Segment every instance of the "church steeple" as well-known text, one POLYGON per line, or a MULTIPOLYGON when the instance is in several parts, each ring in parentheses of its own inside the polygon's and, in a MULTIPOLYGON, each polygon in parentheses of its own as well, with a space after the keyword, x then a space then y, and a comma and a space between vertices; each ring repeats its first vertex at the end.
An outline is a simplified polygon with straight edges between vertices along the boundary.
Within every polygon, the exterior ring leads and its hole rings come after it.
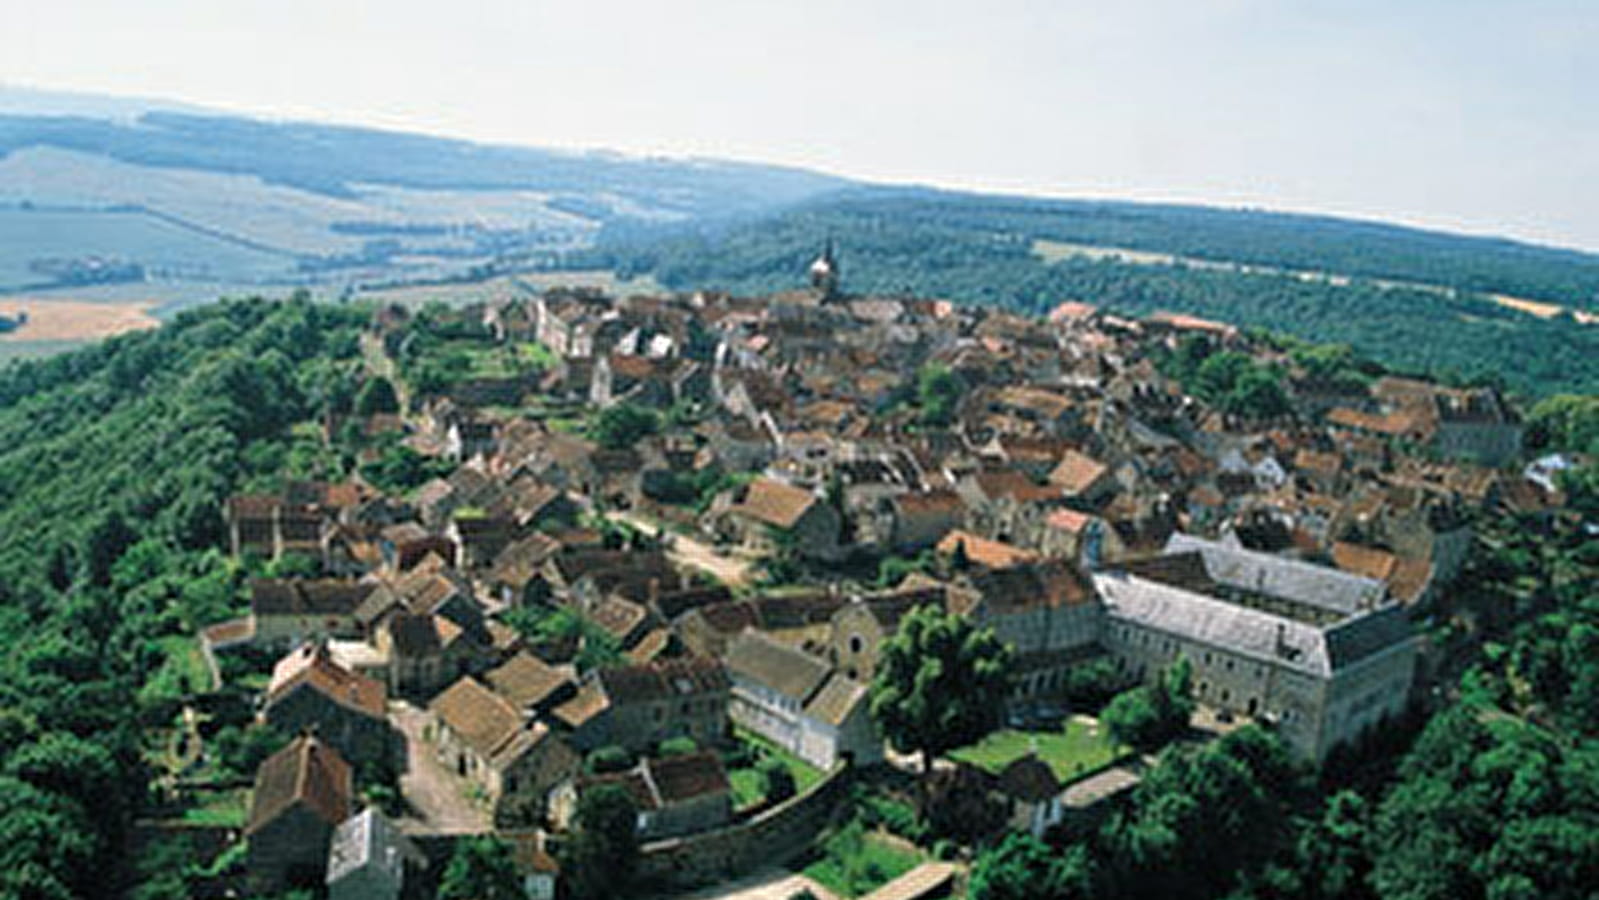
POLYGON ((823 300, 833 300, 838 294, 840 271, 836 258, 833 239, 829 237, 826 241, 821 253, 812 263, 809 268, 809 275, 812 287, 817 291, 823 300))

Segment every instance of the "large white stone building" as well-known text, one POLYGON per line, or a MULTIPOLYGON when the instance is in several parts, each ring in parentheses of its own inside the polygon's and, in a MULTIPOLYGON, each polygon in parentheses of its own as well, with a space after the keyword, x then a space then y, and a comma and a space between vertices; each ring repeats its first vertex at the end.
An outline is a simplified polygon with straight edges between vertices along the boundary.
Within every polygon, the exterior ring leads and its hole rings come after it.
POLYGON ((745 631, 730 647, 725 661, 733 683, 728 713, 732 721, 765 737, 809 763, 825 771, 846 760, 862 766, 882 759, 883 740, 869 714, 866 685, 836 670, 825 661, 754 631, 745 631))
POLYGON ((1333 569, 1175 534, 1160 557, 1092 575, 1105 609, 1104 642, 1123 669, 1136 677, 1149 678, 1182 657, 1191 662, 1196 699, 1204 705, 1269 722, 1297 753, 1319 762, 1338 744, 1351 741, 1387 716, 1400 714, 1406 705, 1413 680, 1418 644, 1402 606, 1387 599, 1382 582, 1333 569))

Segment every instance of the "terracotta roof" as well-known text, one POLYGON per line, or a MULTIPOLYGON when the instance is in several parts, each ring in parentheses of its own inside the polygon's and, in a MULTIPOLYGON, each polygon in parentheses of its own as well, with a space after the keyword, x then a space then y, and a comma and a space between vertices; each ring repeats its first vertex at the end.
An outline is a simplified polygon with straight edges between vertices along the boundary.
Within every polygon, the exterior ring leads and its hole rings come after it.
POLYGON ((526 652, 520 652, 500 666, 487 672, 485 678, 495 691, 516 706, 526 708, 539 705, 572 681, 571 673, 548 664, 526 652))
POLYGON ((1322 452, 1306 449, 1301 449, 1295 455, 1293 461, 1294 467, 1301 470, 1327 475, 1337 474, 1342 468, 1342 459, 1340 455, 1334 452, 1322 452))
POLYGON ((744 497, 734 508, 736 512, 781 529, 791 528, 819 500, 810 491, 768 478, 760 478, 750 484, 744 497))
POLYGON ((386 715, 386 687, 382 681, 357 674, 332 661, 325 643, 305 643, 276 662, 266 695, 266 704, 271 706, 301 685, 307 686, 340 705, 371 717, 382 718, 386 715))
POLYGON ((1334 543, 1331 549, 1331 555, 1337 567, 1345 571, 1386 582, 1394 576, 1399 560, 1390 552, 1377 548, 1369 547, 1347 542, 1340 541, 1334 543))
POLYGON ((685 659, 662 661, 646 665, 608 668, 597 671, 596 677, 610 702, 616 704, 658 701, 699 694, 726 691, 729 686, 727 674, 720 661, 699 657, 685 659))
POLYGON ((976 598, 969 592, 955 592, 954 610, 963 614, 970 613, 973 599, 980 598, 995 615, 1044 607, 1079 606, 1093 601, 1096 595, 1093 586, 1068 563, 1061 559, 978 573, 971 578, 976 598))
POLYGON ((662 806, 669 806, 712 794, 730 793, 731 786, 719 755, 713 752, 704 751, 696 753, 650 760, 645 763, 648 775, 662 806))
POLYGON ((1049 481, 1064 488, 1068 495, 1080 494, 1091 487, 1108 473, 1108 467, 1094 458, 1075 450, 1068 450, 1061 458, 1059 462, 1049 475, 1049 481))
POLYGON ((581 684, 576 695, 555 707, 552 713, 557 720, 572 728, 580 727, 610 707, 610 703, 598 682, 590 680, 581 684))
POLYGON ((1234 326, 1185 314, 1166 311, 1158 311, 1145 318, 1148 322, 1165 325, 1181 330, 1196 330, 1225 335, 1238 334, 1238 329, 1234 326))
POLYGON ((1077 301, 1065 301, 1053 308, 1048 315, 1049 321, 1057 323, 1075 321, 1091 317, 1098 311, 1097 306, 1077 301))
POLYGON ((1419 599, 1433 577, 1433 565, 1429 560, 1417 558, 1399 560, 1389 580, 1389 590, 1394 597, 1405 603, 1414 603, 1419 599))
POLYGON ((519 757, 548 734, 548 727, 539 722, 529 723, 510 700, 469 677, 463 677, 434 700, 429 707, 439 720, 484 759, 497 766, 501 766, 519 757))
POLYGON ((333 748, 313 735, 299 737, 264 761, 257 770, 249 818, 245 830, 246 835, 253 834, 295 806, 302 806, 331 826, 336 826, 349 817, 353 787, 351 768, 333 748))
POLYGON ((954 556, 959 546, 964 545, 965 554, 970 561, 986 568, 999 569, 1018 565, 1038 559, 1038 555, 1034 552, 1008 544, 984 538, 963 530, 955 530, 946 535, 937 545, 937 552, 942 555, 954 556))
POLYGON ((1327 422, 1332 425, 1393 436, 1402 436, 1408 434, 1418 428, 1420 424, 1413 415, 1405 412, 1396 412, 1385 414, 1377 414, 1341 407, 1331 410, 1326 417, 1327 422))
POLYGON ((1023 472, 1011 468, 980 472, 971 478, 984 497, 992 500, 1007 497, 1019 503, 1059 501, 1064 498, 1064 490, 1058 485, 1037 485, 1023 472))
POLYGON ((1079 534, 1096 518, 1091 515, 1067 508, 1063 508, 1054 511, 1046 518, 1045 523, 1048 527, 1074 534, 1079 534))

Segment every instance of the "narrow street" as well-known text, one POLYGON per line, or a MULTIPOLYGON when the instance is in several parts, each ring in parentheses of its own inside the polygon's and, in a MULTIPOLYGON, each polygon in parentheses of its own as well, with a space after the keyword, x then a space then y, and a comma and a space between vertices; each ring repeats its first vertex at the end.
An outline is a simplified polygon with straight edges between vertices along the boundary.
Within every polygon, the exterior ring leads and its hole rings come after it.
POLYGON ((424 711, 404 701, 392 701, 389 707, 389 719, 403 734, 407 747, 407 770, 400 778, 401 789, 410 809, 398 824, 409 834, 472 834, 489 830, 490 822, 486 811, 471 802, 467 796, 468 782, 454 774, 439 762, 424 735, 428 716, 424 711))

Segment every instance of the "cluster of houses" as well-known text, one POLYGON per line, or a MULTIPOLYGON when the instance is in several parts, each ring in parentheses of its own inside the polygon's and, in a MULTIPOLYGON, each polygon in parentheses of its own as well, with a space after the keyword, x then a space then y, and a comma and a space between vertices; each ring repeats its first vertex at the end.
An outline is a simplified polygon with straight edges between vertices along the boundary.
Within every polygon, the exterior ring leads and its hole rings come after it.
MULTIPOLYGON (((1521 455, 1521 424, 1499 395, 1386 376, 1364 386, 1322 384, 1278 351, 1253 345, 1234 328, 1177 314, 1134 320, 1070 301, 1042 319, 936 301, 842 294, 830 250, 811 268, 812 287, 758 299, 719 295, 616 298, 576 289, 452 310, 456 327, 490 350, 539 341, 559 362, 529 375, 461 382, 359 425, 454 466, 453 473, 396 496, 361 481, 288 485, 278 494, 233 497, 225 510, 232 551, 270 558, 309 557, 320 575, 253 581, 250 616, 207 632, 216 653, 245 643, 282 652, 260 706, 263 720, 300 737, 260 767, 248 831, 252 875, 263 890, 325 879, 335 896, 393 897, 420 856, 397 825, 354 801, 358 773, 406 766, 408 741, 392 724, 399 705, 422 711, 427 755, 463 784, 504 834, 561 832, 584 789, 619 784, 634 798, 646 842, 721 827, 738 819, 721 750, 742 728, 823 770, 880 763, 885 750, 866 701, 879 650, 908 611, 931 603, 991 628, 1015 650, 1015 706, 1055 702, 1074 666, 1104 658, 1131 682, 1188 659, 1199 704, 1227 716, 1270 724, 1305 759, 1318 761, 1398 714, 1413 694, 1422 649, 1411 620, 1463 565, 1475 512, 1507 504, 1524 513, 1559 509, 1554 483, 1506 467, 1521 455), (1156 363, 1181 341, 1246 351, 1285 367, 1296 415, 1246 422, 1189 397, 1156 363), (626 447, 605 447, 550 414, 590 416, 621 403, 655 411, 659 428, 626 447), (673 547, 674 535, 717 554, 790 574, 792 584, 723 583, 673 547), (949 413, 934 421, 918 403, 918 375, 947 371, 963 389, 949 413), (664 538, 618 545, 607 516, 657 522, 664 538), (546 633, 514 627, 530 611, 574 617, 582 627, 546 633), (895 584, 874 574, 891 558, 908 574, 895 584), (587 762, 620 749, 627 762, 600 770, 587 762), (613 651, 602 665, 582 665, 596 642, 613 651)), ((1022 766, 1004 780, 1044 818, 1063 803, 1063 787, 1022 766)), ((417 322, 393 307, 374 318, 375 337, 395 349, 417 322)), ((554 866, 540 841, 523 852, 532 891, 547 891, 554 866)))

